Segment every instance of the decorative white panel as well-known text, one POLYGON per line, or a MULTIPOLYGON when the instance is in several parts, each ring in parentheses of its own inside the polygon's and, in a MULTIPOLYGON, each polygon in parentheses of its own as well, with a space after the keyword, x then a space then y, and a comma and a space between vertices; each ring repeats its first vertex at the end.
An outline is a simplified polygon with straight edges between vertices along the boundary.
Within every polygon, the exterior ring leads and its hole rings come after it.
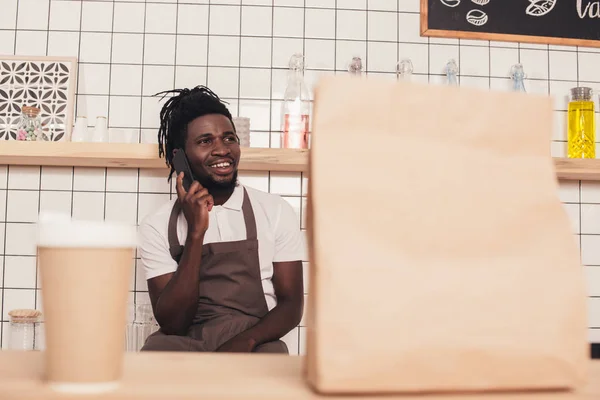
POLYGON ((31 57, 11 57, 1 56, 0 61, 0 140, 15 140, 23 106, 31 106, 39 108, 44 131, 52 141, 69 140, 72 127, 74 99, 76 80, 77 60, 73 58, 31 57))

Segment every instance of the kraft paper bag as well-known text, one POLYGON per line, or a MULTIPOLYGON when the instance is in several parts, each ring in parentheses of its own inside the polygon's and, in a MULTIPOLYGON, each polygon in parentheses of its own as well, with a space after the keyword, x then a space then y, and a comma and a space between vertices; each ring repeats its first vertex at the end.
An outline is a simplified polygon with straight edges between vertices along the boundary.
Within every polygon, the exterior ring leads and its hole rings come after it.
POLYGON ((310 158, 307 223, 311 269, 305 373, 311 387, 323 393, 434 392, 569 389, 585 382, 588 360, 585 282, 571 226, 558 198, 558 186, 549 147, 553 121, 551 99, 540 96, 339 77, 322 80, 316 89, 314 125, 310 158))

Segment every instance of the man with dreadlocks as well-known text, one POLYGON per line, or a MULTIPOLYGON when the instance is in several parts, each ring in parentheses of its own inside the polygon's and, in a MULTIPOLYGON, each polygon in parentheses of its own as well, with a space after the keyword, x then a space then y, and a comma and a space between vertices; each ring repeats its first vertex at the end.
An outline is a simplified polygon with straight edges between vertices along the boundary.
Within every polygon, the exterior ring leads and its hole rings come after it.
POLYGON ((280 339, 300 323, 303 307, 303 282, 302 263, 304 247, 296 215, 290 205, 280 197, 244 186, 237 181, 240 147, 230 113, 218 96, 204 86, 160 93, 174 95, 165 104, 160 114, 159 152, 171 169, 169 181, 175 171, 172 159, 178 150, 185 152, 195 180, 187 192, 183 186, 183 172, 176 179, 177 198, 147 217, 140 226, 140 256, 146 275, 151 303, 160 330, 149 336, 142 350, 288 353, 287 346, 280 339))

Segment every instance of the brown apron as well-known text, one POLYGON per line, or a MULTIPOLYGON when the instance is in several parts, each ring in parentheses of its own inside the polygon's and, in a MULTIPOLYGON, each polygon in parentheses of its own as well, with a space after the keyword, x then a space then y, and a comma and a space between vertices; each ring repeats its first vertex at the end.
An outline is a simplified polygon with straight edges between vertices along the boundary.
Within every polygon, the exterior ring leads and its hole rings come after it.
MULTIPOLYGON (((195 351, 210 352, 215 351, 225 342, 253 326, 268 313, 268 309, 261 281, 256 222, 247 192, 244 188, 242 211, 246 228, 246 240, 203 244, 201 267, 199 279, 199 297, 197 311, 186 336, 167 335, 159 330, 148 337, 141 351, 195 351)), ((178 262, 184 250, 177 237, 177 222, 181 209, 178 200, 173 204, 168 227, 168 238, 171 256, 178 262)), ((272 353, 289 353, 286 344, 279 340, 258 345, 253 352, 272 353)))

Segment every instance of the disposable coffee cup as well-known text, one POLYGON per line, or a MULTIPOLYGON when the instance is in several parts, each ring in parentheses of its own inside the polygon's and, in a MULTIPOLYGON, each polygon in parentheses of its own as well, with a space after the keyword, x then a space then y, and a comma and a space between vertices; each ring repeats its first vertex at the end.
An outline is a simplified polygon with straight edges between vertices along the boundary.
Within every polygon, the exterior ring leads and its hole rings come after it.
POLYGON ((37 247, 42 290, 42 302, 45 318, 46 349, 45 354, 45 380, 55 391, 79 394, 93 394, 111 391, 117 388, 122 375, 124 353, 128 295, 135 248, 137 244, 135 226, 98 221, 73 221, 70 216, 51 214, 40 214, 37 229, 37 247))

